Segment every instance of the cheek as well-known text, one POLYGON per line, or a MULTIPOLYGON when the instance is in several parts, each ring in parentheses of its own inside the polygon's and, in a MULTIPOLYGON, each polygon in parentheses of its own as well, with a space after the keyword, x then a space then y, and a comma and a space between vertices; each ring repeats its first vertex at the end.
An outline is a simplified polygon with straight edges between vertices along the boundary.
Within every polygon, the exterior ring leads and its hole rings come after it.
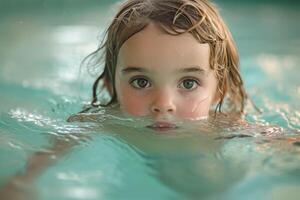
POLYGON ((118 92, 118 102, 119 100, 121 110, 125 113, 130 115, 137 116, 144 116, 148 114, 148 112, 147 101, 143 99, 143 97, 139 95, 138 95, 130 88, 123 86, 121 86, 119 91, 118 92))
POLYGON ((196 98, 198 97, 192 98, 186 98, 181 102, 182 106, 179 106, 180 109, 178 109, 178 114, 181 118, 190 119, 195 119, 208 116, 211 104, 211 97, 209 96, 202 99, 196 98))

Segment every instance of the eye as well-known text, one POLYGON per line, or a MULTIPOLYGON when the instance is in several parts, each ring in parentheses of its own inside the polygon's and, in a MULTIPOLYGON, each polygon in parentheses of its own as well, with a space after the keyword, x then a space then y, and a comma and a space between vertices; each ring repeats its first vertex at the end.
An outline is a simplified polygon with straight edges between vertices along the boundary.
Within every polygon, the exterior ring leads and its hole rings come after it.
POLYGON ((130 81, 130 84, 135 88, 139 89, 146 88, 151 86, 149 81, 147 79, 143 78, 134 78, 134 79, 130 81))
POLYGON ((181 82, 179 86, 179 88, 187 89, 188 90, 192 90, 199 86, 200 85, 198 81, 193 79, 189 79, 191 78, 187 79, 186 79, 181 82))

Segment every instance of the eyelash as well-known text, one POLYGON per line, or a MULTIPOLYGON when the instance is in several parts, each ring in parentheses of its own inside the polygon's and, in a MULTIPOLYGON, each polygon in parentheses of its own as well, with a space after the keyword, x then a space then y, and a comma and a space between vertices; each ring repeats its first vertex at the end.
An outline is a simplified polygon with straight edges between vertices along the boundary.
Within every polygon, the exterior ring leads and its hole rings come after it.
POLYGON ((151 87, 151 86, 150 82, 147 77, 141 76, 137 76, 139 77, 134 77, 129 80, 129 84, 133 87, 137 89, 142 89, 146 88, 151 87), (137 85, 136 81, 137 81, 139 80, 143 80, 147 81, 147 85, 150 85, 146 87, 141 87, 137 85), (135 84, 136 82, 136 86, 135 84))
POLYGON ((192 91, 196 89, 197 87, 201 86, 201 82, 196 78, 192 77, 186 77, 181 80, 179 85, 177 86, 180 88, 188 91, 192 91), (185 88, 184 86, 180 86, 185 82, 183 81, 192 81, 197 84, 196 85, 196 86, 191 89, 185 88))
MULTIPOLYGON (((179 88, 189 91, 195 90, 198 86, 201 86, 201 82, 196 78, 192 77, 186 77, 182 79, 179 84, 178 87, 179 88), (194 81, 192 82, 196 83, 196 88, 189 89, 184 87, 180 85, 184 83, 184 81, 194 81)), ((136 76, 138 77, 133 77, 129 80, 129 84, 136 89, 143 89, 148 88, 152 86, 150 82, 147 77, 141 76, 136 76), (136 81, 138 81, 139 80, 143 80, 147 81, 146 86, 144 87, 140 87, 136 81)))

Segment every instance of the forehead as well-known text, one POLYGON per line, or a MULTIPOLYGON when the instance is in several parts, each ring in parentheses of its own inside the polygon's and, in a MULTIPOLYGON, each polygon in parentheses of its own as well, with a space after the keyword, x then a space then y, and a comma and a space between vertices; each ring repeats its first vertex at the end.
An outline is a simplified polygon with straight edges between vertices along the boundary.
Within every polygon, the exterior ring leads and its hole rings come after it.
POLYGON ((158 68, 162 69, 162 65, 167 66, 181 67, 182 66, 193 66, 200 65, 201 67, 209 69, 209 59, 210 49, 208 44, 202 44, 197 41, 191 34, 187 33, 179 35, 172 35, 167 33, 160 28, 156 24, 151 23, 141 31, 135 34, 131 37, 124 43, 120 49, 118 57, 118 67, 124 67, 129 65, 132 66, 138 66, 145 67, 158 68))

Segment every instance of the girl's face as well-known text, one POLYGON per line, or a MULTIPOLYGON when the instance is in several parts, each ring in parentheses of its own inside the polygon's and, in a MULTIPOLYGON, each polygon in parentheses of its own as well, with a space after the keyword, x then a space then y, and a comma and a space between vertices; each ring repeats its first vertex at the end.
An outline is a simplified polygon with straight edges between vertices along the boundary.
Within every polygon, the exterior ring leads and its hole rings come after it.
POLYGON ((124 43, 120 49, 118 57, 115 78, 115 85, 118 101, 123 112, 130 115, 151 117, 156 122, 170 122, 177 119, 182 120, 188 119, 193 120, 208 116, 211 105, 218 100, 216 96, 217 82, 213 70, 210 69, 209 61, 210 49, 208 44, 200 44, 191 34, 187 33, 175 36, 165 33, 154 24, 149 24, 145 29, 137 33, 131 37, 124 43))

